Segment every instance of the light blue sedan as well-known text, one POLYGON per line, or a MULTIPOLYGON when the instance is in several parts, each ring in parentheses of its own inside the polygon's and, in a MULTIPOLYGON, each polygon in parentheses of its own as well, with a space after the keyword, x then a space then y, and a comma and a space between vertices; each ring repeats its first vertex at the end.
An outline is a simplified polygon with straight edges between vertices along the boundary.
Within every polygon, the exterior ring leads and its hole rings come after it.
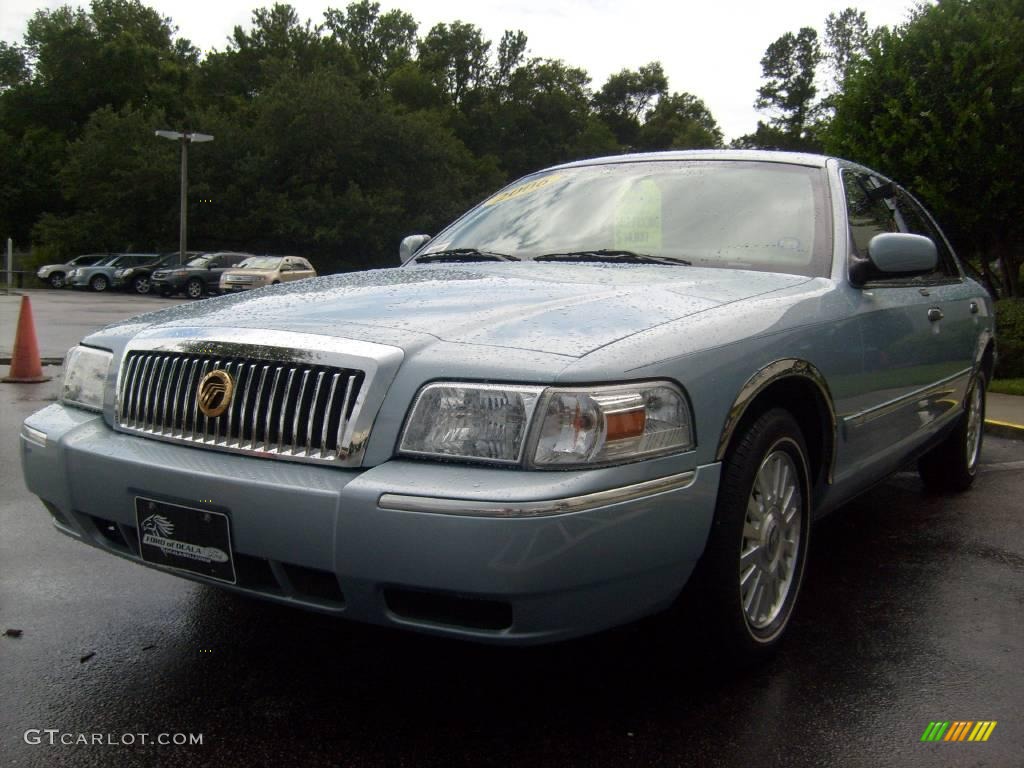
POLYGON ((913 460, 928 488, 964 492, 978 472, 986 389, 995 358, 992 301, 962 266, 930 215, 904 189, 869 169, 841 160, 801 154, 720 151, 619 156, 564 165, 528 176, 497 192, 434 237, 407 237, 399 268, 325 277, 143 315, 91 335, 68 354, 61 400, 26 419, 21 435, 25 477, 61 532, 114 555, 208 584, 361 621, 495 643, 538 643, 583 635, 672 608, 683 632, 704 632, 738 656, 755 659, 776 647, 797 603, 814 521, 913 460))

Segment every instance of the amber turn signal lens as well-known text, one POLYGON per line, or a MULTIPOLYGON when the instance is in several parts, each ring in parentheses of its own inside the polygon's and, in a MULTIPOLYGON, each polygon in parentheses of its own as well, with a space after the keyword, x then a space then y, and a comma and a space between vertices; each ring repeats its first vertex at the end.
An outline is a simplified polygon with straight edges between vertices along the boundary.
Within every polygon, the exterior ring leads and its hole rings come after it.
POLYGON ((646 423, 646 414, 643 408, 633 410, 606 414, 606 441, 612 441, 640 437, 644 434, 646 423))

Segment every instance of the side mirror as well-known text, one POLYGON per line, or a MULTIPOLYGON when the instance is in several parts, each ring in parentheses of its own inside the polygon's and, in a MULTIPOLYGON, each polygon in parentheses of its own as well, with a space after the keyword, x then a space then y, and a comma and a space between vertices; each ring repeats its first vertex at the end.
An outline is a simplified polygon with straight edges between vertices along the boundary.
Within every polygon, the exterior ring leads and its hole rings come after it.
POLYGON ((431 235, 421 234, 407 236, 401 241, 400 248, 400 264, 406 264, 418 250, 431 239, 431 235))
POLYGON ((938 264, 938 254, 934 242, 928 237, 905 233, 883 233, 873 237, 869 243, 867 260, 863 260, 854 265, 857 273, 854 283, 861 284, 875 276, 911 276, 933 272, 938 264))
POLYGON ((868 255, 874 266, 882 272, 889 274, 902 274, 925 273, 934 271, 938 262, 938 256, 936 246, 930 238, 918 235, 903 233, 885 233, 874 236, 869 244, 868 255))

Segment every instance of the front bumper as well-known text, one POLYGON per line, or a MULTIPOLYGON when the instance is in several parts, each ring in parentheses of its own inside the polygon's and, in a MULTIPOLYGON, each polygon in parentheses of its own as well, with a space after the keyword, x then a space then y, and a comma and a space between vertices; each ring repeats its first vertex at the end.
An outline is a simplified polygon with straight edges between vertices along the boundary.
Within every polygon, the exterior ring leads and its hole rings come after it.
POLYGON ((594 632, 662 610, 675 599, 704 548, 715 503, 720 468, 717 463, 674 475, 669 458, 602 471, 528 472, 396 459, 365 470, 347 470, 232 455, 113 432, 100 416, 57 404, 28 417, 21 431, 21 450, 27 486, 45 502, 59 530, 100 549, 141 563, 133 505, 136 495, 202 509, 204 505, 228 514, 238 576, 236 591, 376 624, 406 627, 436 634, 507 644, 546 642, 594 632), (669 480, 644 486, 637 473, 653 470, 669 480))

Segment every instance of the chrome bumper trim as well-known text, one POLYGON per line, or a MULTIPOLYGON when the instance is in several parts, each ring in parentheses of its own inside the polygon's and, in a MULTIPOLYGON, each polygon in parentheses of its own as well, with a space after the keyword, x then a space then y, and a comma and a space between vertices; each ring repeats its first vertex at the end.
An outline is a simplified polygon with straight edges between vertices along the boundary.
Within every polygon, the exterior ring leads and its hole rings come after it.
POLYGON ((44 449, 47 445, 47 437, 46 433, 23 424, 21 431, 21 438, 30 443, 44 449))
POLYGON ((688 487, 697 478, 694 470, 626 486, 575 496, 539 501, 494 501, 431 497, 386 493, 381 495, 378 501, 378 509, 392 511, 507 518, 512 517, 537 517, 579 512, 642 498, 688 487))

